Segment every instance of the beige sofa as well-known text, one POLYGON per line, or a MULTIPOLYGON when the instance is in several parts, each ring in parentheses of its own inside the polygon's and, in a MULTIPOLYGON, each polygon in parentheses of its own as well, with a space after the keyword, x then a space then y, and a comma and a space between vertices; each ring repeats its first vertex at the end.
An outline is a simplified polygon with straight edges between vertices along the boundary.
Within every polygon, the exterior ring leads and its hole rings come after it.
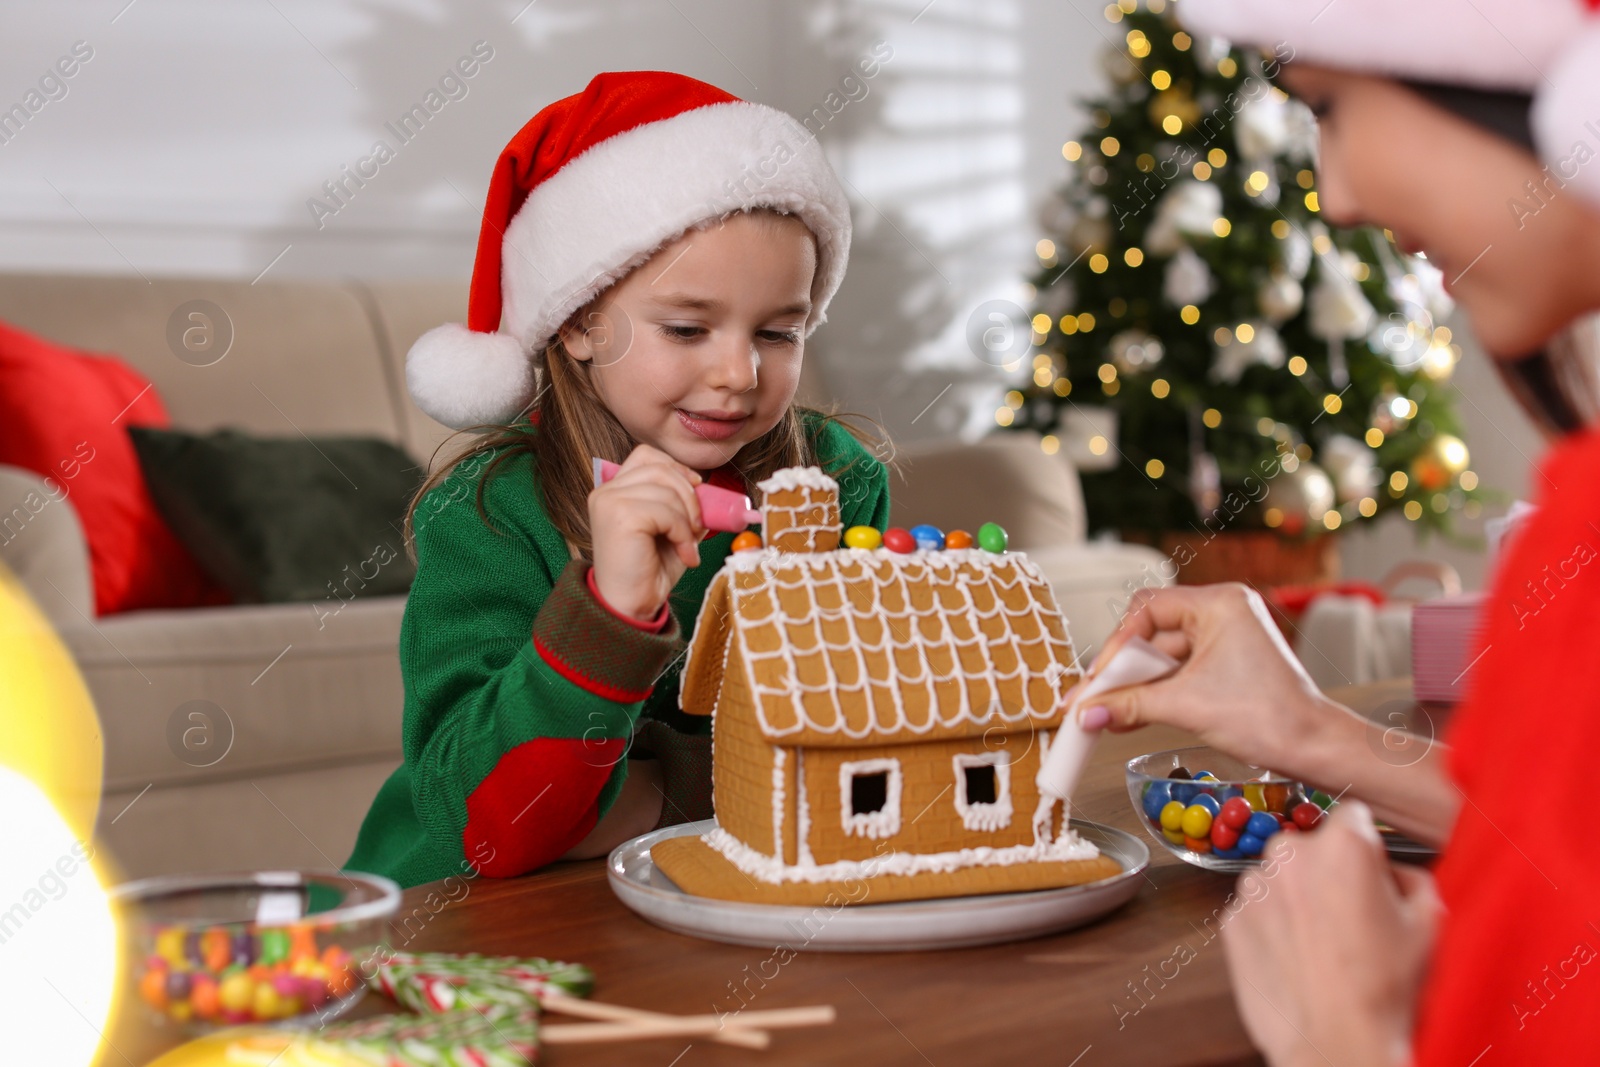
MULTIPOLYGON (((345 859, 374 791, 400 760, 401 683, 396 650, 404 597, 355 600, 331 616, 309 604, 257 605, 94 617, 82 534, 71 507, 46 507, 15 535, 0 538, 0 560, 17 573, 70 647, 96 701, 105 740, 105 790, 98 843, 123 875, 234 867, 337 865, 345 859)), ((178 427, 199 431, 229 426, 264 435, 364 434, 390 439, 424 462, 450 434, 412 405, 404 385, 403 355, 418 333, 441 322, 459 320, 467 302, 464 282, 274 282, 0 274, 0 318, 62 343, 120 355, 154 382, 178 427), (204 300, 225 313, 233 341, 220 361, 178 357, 170 340, 175 311, 204 300)), ((905 449, 894 489, 896 521, 970 525, 992 519, 1010 528, 1015 546, 1035 553, 1056 587, 1080 647, 1094 647, 1109 631, 1129 587, 1160 582, 1160 558, 1145 548, 1083 544, 1084 523, 1076 473, 1064 459, 1044 456, 1033 438, 1008 434, 979 445, 905 449)), ((39 482, 28 472, 0 467, 0 524, 39 482)), ((820 400, 826 388, 808 379, 803 399, 820 400)))

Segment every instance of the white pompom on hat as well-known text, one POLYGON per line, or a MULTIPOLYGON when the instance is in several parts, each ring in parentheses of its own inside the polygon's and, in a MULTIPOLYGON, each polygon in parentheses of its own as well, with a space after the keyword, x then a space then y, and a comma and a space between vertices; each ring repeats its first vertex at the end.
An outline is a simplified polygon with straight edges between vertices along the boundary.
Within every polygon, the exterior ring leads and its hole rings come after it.
POLYGON ((406 363, 407 388, 422 411, 452 428, 510 422, 533 401, 535 386, 531 353, 548 343, 570 316, 668 242, 700 223, 737 211, 768 206, 797 216, 815 235, 819 252, 805 334, 825 321, 826 309, 844 274, 851 236, 848 201, 815 136, 794 118, 773 108, 745 101, 698 80, 665 72, 612 72, 596 76, 584 91, 543 108, 511 139, 497 160, 486 199, 470 290, 467 322, 429 329, 411 346, 406 363))
POLYGON ((1405 80, 1527 94, 1533 98, 1531 126, 1541 162, 1593 204, 1600 205, 1600 165, 1571 166, 1579 144, 1587 146, 1580 159, 1600 154, 1600 87, 1591 73, 1600 67, 1600 0, 1332 0, 1182 0, 1176 7, 1180 20, 1191 32, 1271 49, 1281 61, 1297 61, 1405 80))

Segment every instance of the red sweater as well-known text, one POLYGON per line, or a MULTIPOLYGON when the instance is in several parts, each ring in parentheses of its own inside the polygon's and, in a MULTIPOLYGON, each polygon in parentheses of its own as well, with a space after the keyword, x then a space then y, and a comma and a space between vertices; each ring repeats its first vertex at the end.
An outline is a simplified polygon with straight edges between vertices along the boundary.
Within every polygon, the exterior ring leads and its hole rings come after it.
POLYGON ((1515 533, 1486 600, 1487 623, 1468 697, 1455 713, 1449 731, 1451 773, 1463 798, 1461 812, 1437 869, 1438 886, 1447 909, 1424 992, 1415 1063, 1451 1067, 1600 1063, 1600 850, 1590 831, 1600 831, 1600 495, 1600 430, 1561 441, 1545 458, 1535 483, 1541 510, 1515 533))

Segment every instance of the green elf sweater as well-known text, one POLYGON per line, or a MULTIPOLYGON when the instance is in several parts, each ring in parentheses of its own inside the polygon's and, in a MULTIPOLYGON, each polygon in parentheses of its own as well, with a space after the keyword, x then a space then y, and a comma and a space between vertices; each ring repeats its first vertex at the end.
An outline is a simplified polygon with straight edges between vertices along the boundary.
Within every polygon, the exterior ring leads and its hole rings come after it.
MULTIPOLYGON (((532 454, 517 451, 484 482, 483 505, 498 533, 484 523, 473 501, 492 452, 460 464, 420 501, 413 520, 418 566, 402 622, 399 651, 404 688, 403 763, 380 789, 345 867, 389 876, 405 887, 473 871, 496 878, 526 874, 559 858, 587 835, 618 797, 630 755, 660 757, 667 788, 661 826, 710 815, 709 721, 680 713, 677 704, 682 654, 709 584, 730 551, 732 534, 713 534, 700 545, 701 564, 683 574, 672 594, 666 624, 657 633, 619 617, 595 600, 585 562, 572 560, 566 541, 545 516, 532 454)), ((886 527, 889 507, 886 469, 841 426, 807 414, 819 464, 839 481, 843 524, 886 527)))

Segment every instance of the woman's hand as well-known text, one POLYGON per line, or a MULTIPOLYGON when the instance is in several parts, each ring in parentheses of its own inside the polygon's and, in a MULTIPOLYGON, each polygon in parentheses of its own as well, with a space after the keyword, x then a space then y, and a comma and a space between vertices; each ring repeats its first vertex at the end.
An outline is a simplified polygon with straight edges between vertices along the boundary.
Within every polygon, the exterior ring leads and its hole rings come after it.
POLYGON ((1339 798, 1348 793, 1369 803, 1384 821, 1430 846, 1443 843, 1459 809, 1460 795, 1445 773, 1445 746, 1370 721, 1322 694, 1289 648, 1259 594, 1238 583, 1141 591, 1132 601, 1123 622, 1095 660, 1100 667, 1132 636, 1141 636, 1183 663, 1177 671, 1160 681, 1106 692, 1080 713, 1084 728, 1123 730, 1158 722, 1191 731, 1207 744, 1249 764, 1305 781, 1339 798))
POLYGON ((649 445, 640 445, 633 450, 612 479, 591 491, 587 501, 592 534, 594 579, 601 596, 614 610, 642 620, 654 619, 686 569, 699 563, 699 541, 705 532, 694 488, 701 480, 699 474, 649 445))
POLYGON ((1331 707, 1346 716, 1350 714, 1325 698, 1290 650, 1258 593, 1241 583, 1142 590, 1132 600, 1122 622, 1095 660, 1099 669, 1135 634, 1182 662, 1181 668, 1164 680, 1105 693, 1083 714, 1085 728, 1123 730, 1157 722, 1190 730, 1208 744, 1249 763, 1287 772, 1331 707))
POLYGON ((1305 1064, 1407 1064, 1418 995, 1441 907, 1425 870, 1389 865, 1368 808, 1347 800, 1312 834, 1274 834, 1261 867, 1240 877, 1239 896, 1248 901, 1221 930, 1238 1010, 1252 1039, 1274 1067, 1305 1064))

